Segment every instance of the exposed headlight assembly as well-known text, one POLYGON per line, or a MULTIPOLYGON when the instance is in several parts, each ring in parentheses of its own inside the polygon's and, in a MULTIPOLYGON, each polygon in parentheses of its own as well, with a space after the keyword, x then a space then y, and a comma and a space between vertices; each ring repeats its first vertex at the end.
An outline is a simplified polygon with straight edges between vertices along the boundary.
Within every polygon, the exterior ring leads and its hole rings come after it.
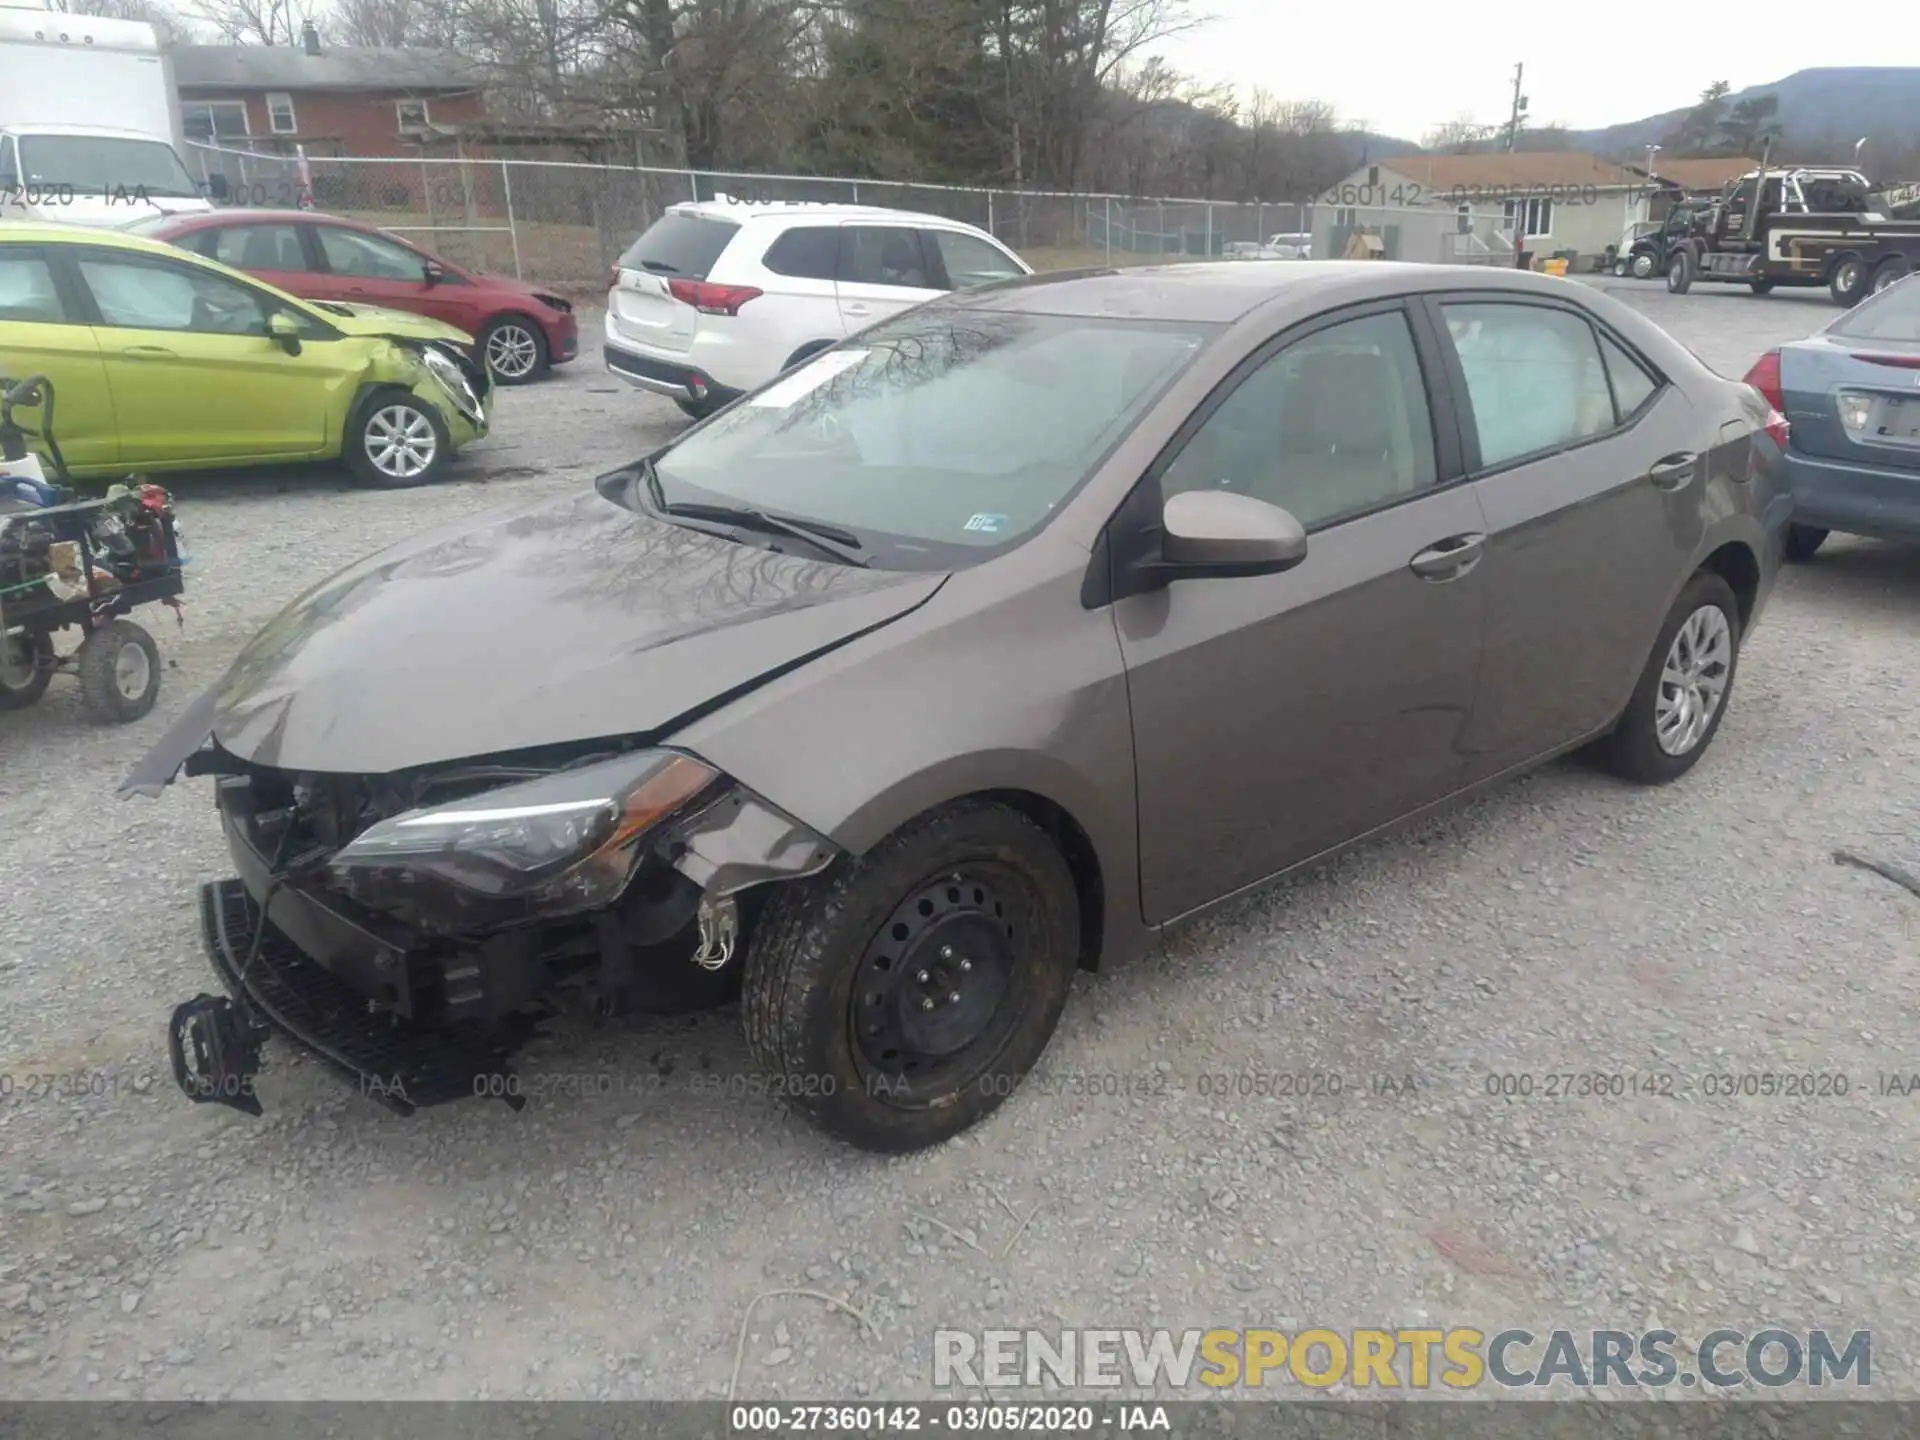
POLYGON ((425 368, 466 418, 477 423, 482 417, 482 408, 480 400, 458 362, 436 346, 427 345, 420 352, 425 368))
POLYGON ((336 881, 353 897, 380 910, 407 910, 450 929, 509 922, 533 916, 562 916, 607 906, 619 897, 635 874, 648 833, 718 781, 719 772, 691 757, 665 750, 647 750, 517 783, 445 804, 409 811, 375 823, 332 857, 328 865, 336 881))

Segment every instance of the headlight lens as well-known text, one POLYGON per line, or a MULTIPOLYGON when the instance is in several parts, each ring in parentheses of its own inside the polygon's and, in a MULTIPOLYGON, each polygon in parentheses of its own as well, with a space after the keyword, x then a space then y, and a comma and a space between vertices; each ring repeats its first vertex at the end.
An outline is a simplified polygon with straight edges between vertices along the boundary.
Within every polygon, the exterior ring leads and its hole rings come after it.
POLYGON ((426 368, 462 413, 470 419, 477 419, 481 410, 480 401, 458 363, 440 349, 428 345, 421 353, 426 368))
POLYGON ((451 924, 496 922, 534 915, 562 915, 601 907, 617 899, 632 878, 646 833, 710 787, 720 776, 709 765, 675 752, 652 749, 496 789, 454 802, 407 812, 376 823, 331 857, 331 874, 351 895, 377 908, 413 910, 451 924))

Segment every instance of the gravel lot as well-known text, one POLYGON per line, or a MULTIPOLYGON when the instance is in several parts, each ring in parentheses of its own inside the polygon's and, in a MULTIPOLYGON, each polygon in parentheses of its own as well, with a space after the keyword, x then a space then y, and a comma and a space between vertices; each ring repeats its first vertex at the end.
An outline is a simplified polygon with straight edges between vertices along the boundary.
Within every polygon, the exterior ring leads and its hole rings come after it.
MULTIPOLYGON (((530 1071, 614 1073, 622 1093, 508 1108, 479 1102, 397 1120, 274 1046, 260 1121, 183 1101, 165 1070, 164 1019, 174 1002, 215 986, 196 939, 195 885, 227 873, 203 781, 151 802, 114 800, 118 777, 284 600, 329 571, 415 528, 572 487, 683 423, 672 406, 628 392, 589 358, 541 386, 502 395, 496 434, 431 493, 361 494, 332 472, 205 480, 178 487, 192 564, 185 631, 157 630, 171 669, 156 713, 122 731, 90 727, 65 680, 36 711, 0 717, 0 1075, 0 1394, 17 1398, 687 1398, 728 1394, 744 1318, 740 1395, 825 1398, 928 1395, 935 1326, 1528 1326, 1872 1328, 1876 1394, 1913 1396, 1920 1331, 1920 1099, 1875 1094, 1876 1074, 1920 1072, 1920 900, 1830 857, 1844 845, 1920 870, 1920 550, 1840 540, 1780 581, 1713 751, 1681 785, 1650 793, 1563 763, 1404 836, 1272 889, 1171 937, 1157 958, 1081 983, 1051 1053, 1061 1077, 1029 1088, 973 1134, 917 1158, 879 1161, 823 1140, 768 1099, 712 1093, 687 1078, 751 1074, 734 1014, 563 1031, 528 1055, 530 1071), (1490 1098, 1489 1076, 1575 1071, 1672 1073, 1676 1098, 1490 1098), (1850 1094, 1815 1100, 1706 1098, 1705 1075, 1785 1070, 1844 1074, 1850 1094), (1345 1093, 1321 1099, 1205 1096, 1201 1076, 1337 1074, 1345 1093), (1071 1076, 1164 1076, 1162 1096, 1081 1095, 1071 1076), (29 1098, 30 1076, 84 1076, 101 1094, 29 1098), (755 1297, 795 1287, 849 1298, 873 1330, 807 1296, 755 1297)), ((1613 287, 1728 374, 1829 317, 1826 299, 1618 284, 1613 287)))

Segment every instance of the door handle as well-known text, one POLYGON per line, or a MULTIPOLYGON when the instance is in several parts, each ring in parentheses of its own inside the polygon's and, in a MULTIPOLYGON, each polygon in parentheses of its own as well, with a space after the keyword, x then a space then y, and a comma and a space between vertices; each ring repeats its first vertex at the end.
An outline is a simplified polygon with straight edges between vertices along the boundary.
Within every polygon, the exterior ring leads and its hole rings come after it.
POLYGON ((1694 475, 1698 457, 1692 452, 1678 452, 1664 457, 1653 465, 1647 473, 1647 479, 1657 488, 1670 491, 1682 488, 1694 475))
POLYGON ((1414 573, 1428 580, 1439 582, 1458 578, 1474 568, 1482 556, 1486 537, 1478 532, 1445 538, 1416 554, 1409 563, 1414 573))
POLYGON ((121 353, 126 357, 132 359, 176 359, 176 352, 164 347, 147 345, 126 346, 121 353))

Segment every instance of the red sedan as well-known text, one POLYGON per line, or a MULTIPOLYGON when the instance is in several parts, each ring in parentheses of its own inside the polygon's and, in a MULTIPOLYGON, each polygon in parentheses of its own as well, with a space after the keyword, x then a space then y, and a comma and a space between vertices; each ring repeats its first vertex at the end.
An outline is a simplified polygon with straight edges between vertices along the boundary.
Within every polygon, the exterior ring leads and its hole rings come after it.
POLYGON ((160 217, 131 228, 250 273, 287 292, 306 299, 388 307, 441 319, 472 335, 493 376, 502 383, 517 384, 541 377, 550 365, 572 360, 578 354, 578 326, 568 300, 519 280, 478 273, 439 258, 378 227, 314 212, 238 209, 160 217))

